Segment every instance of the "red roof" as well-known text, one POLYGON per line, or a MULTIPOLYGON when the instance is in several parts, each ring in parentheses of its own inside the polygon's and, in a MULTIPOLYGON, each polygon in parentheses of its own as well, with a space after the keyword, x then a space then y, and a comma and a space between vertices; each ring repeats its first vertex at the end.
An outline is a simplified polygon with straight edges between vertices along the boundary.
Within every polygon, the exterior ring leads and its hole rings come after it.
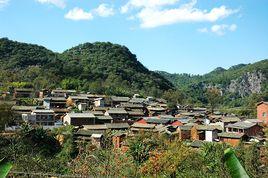
POLYGON ((174 126, 182 126, 183 125, 182 122, 178 121, 173 122, 171 125, 174 126))
POLYGON ((136 120, 136 123, 143 124, 147 124, 147 123, 143 118, 141 120, 140 118, 137 122, 136 120))

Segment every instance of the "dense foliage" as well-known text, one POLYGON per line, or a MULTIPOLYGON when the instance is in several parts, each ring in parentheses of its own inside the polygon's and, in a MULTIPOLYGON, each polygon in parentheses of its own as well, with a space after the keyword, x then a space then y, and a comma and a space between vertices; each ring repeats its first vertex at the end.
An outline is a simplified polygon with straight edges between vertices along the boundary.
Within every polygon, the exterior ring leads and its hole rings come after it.
POLYGON ((193 104, 201 106, 206 106, 211 103, 212 95, 208 95, 208 91, 212 88, 220 90, 220 94, 223 95, 217 103, 219 107, 226 111, 230 111, 240 115, 247 115, 254 116, 255 107, 257 102, 264 100, 268 100, 268 59, 251 64, 241 64, 230 67, 228 70, 218 67, 213 71, 204 75, 177 74, 170 74, 166 72, 158 71, 157 72, 173 83, 174 86, 176 86, 176 94, 179 90, 179 92, 184 94, 184 99, 179 103, 189 104, 193 104), (253 73, 260 72, 263 77, 263 79, 260 93, 251 93, 247 95, 242 96, 237 93, 231 92, 228 89, 232 80, 235 80, 240 78, 247 73, 253 73), (236 108, 231 110, 230 108, 236 108))
MULTIPOLYGON (((53 131, 45 131, 40 128, 30 128, 26 126, 18 135, 13 135, 4 137, 0 136, 0 159, 4 157, 13 164, 12 171, 17 171, 33 173, 45 173, 67 175, 80 175, 84 177, 219 177, 230 178, 229 174, 223 160, 224 150, 230 146, 225 144, 217 143, 206 143, 198 149, 192 148, 185 142, 180 141, 175 138, 172 139, 165 135, 142 133, 135 137, 129 137, 126 141, 129 148, 126 152, 120 149, 114 149, 111 138, 112 132, 105 133, 104 147, 100 149, 89 142, 74 142, 73 131, 73 127, 63 127, 53 131)), ((260 147, 256 144, 248 146, 242 144, 235 149, 236 155, 250 177, 267 177, 267 147, 262 147, 263 151, 260 155, 260 147)))
POLYGON ((150 71, 139 62, 134 54, 132 54, 126 47, 106 42, 86 43, 65 51, 61 54, 52 52, 43 47, 35 45, 11 41, 6 38, 1 38, 0 43, 0 88, 5 89, 21 82, 28 85, 25 87, 33 87, 37 89, 61 87, 65 89, 76 89, 98 93, 114 94, 127 95, 131 95, 136 92, 143 94, 157 95, 168 89, 171 89, 173 86, 170 82, 160 75, 154 72, 150 71))

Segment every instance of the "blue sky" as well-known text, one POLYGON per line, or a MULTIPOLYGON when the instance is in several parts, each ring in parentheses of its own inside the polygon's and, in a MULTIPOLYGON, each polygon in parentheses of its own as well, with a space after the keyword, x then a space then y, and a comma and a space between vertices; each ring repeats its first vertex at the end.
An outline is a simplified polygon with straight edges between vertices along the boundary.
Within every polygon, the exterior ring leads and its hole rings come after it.
POLYGON ((13 40, 38 44, 57 52, 61 52, 69 48, 85 42, 108 41, 124 45, 137 55, 138 60, 151 70, 164 70, 173 73, 181 73, 204 74, 219 66, 227 68, 233 65, 241 63, 251 63, 268 57, 268 0, 262 0, 150 0, 0 0, 0 37, 7 37, 13 40))

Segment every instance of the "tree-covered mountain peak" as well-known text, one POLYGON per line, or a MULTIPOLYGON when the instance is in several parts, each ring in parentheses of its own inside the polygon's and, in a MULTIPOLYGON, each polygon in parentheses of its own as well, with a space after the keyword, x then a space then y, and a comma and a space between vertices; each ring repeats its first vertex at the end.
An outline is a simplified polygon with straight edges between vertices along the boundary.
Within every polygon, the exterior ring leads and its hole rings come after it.
POLYGON ((161 93, 166 90, 173 88, 172 84, 162 76, 154 72, 149 70, 138 61, 135 54, 131 53, 127 47, 120 45, 107 42, 84 43, 67 50, 62 53, 56 53, 41 46, 8 40, 6 37, 0 40, 0 80, 6 88, 11 82, 28 82, 38 89, 45 88, 51 88, 60 87, 68 89, 76 89, 100 93, 130 95, 137 93, 155 95, 161 93))

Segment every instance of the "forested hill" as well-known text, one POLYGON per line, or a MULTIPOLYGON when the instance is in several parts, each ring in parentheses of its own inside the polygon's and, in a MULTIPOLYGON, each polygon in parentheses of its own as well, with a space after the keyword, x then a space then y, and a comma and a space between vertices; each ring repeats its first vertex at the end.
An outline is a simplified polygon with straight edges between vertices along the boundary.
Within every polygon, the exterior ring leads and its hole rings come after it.
MULTIPOLYGON (((188 87, 194 84, 197 84, 202 83, 206 85, 210 85, 217 86, 222 87, 220 88, 230 89, 230 85, 234 84, 235 82, 237 83, 238 81, 245 82, 250 85, 252 83, 257 82, 261 83, 261 85, 266 85, 268 80, 268 59, 267 59, 251 64, 240 64, 233 66, 228 69, 226 69, 219 67, 214 70, 211 72, 204 75, 177 74, 172 74, 165 72, 161 71, 157 71, 157 72, 170 81, 178 88, 183 88, 188 87)), ((263 87, 264 90, 264 86, 263 87)))
POLYGON ((227 105, 233 107, 246 105, 249 102, 257 102, 264 99, 268 99, 268 59, 267 59, 251 64, 239 64, 226 69, 219 67, 211 72, 204 75, 177 74, 171 74, 166 72, 160 71, 156 71, 160 74, 174 84, 176 88, 184 92, 187 92, 189 96, 191 96, 194 102, 199 102, 204 103, 206 100, 205 93, 208 88, 214 87, 219 89, 223 95, 223 102, 227 105))
POLYGON ((166 90, 173 88, 173 84, 157 73, 149 70, 138 61, 135 55, 130 52, 129 49, 123 46, 107 42, 85 43, 72 48, 60 54, 49 50, 41 46, 13 41, 3 37, 0 41, 0 87, 3 89, 9 86, 18 85, 21 87, 33 87, 37 89, 61 87, 65 89, 76 89, 100 93, 112 94, 129 95, 138 92, 142 94, 149 94, 156 95, 166 90))

